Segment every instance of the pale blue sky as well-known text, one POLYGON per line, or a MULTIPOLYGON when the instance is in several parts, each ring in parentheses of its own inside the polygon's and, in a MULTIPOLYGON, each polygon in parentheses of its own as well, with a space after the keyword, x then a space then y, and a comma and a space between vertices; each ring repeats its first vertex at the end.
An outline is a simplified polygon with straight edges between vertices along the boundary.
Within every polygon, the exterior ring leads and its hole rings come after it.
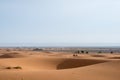
POLYGON ((120 32, 120 1, 118 0, 0 0, 0 42, 1 46, 8 45, 12 47, 13 43, 17 45, 26 45, 32 43, 32 44, 36 44, 38 43, 43 45, 60 45, 62 44, 63 46, 69 44, 73 45, 84 44, 104 43, 111 44, 111 47, 113 43, 120 43, 120 36, 119 38, 120 32))

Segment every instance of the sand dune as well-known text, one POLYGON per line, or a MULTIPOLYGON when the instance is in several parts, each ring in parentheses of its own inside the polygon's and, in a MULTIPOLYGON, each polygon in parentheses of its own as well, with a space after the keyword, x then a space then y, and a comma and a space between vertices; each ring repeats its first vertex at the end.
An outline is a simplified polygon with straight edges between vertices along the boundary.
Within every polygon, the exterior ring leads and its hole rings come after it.
POLYGON ((109 57, 109 59, 120 59, 120 57, 109 57))
POLYGON ((107 57, 105 55, 97 54, 95 54, 90 56, 94 57, 107 57))
POLYGON ((49 57, 40 58, 36 57, 38 58, 26 58, 12 59, 0 60, 1 67, 2 66, 4 66, 4 68, 9 67, 21 66, 23 70, 44 70, 42 69, 47 70, 53 70, 68 69, 73 68, 86 66, 94 64, 106 62, 105 60, 99 60, 85 59, 77 59, 67 58, 69 59, 65 58, 67 59, 63 58, 47 58, 49 57))
POLYGON ((103 57, 97 58, 98 57, 93 58, 93 56, 84 55, 80 55, 83 57, 74 57, 70 55, 72 54, 67 54, 67 58, 65 53, 65 57, 63 52, 62 56, 60 56, 60 54, 58 58, 58 53, 52 53, 54 54, 50 53, 54 56, 49 56, 49 53, 44 55, 40 53, 34 54, 33 54, 34 56, 29 55, 31 56, 23 57, 25 56, 27 56, 22 53, 16 54, 7 53, 9 54, 5 54, 1 55, 0 64, 0 80, 119 80, 120 78, 120 70, 119 72, 120 64, 120 60, 108 59, 109 55, 104 55, 103 57), (19 65, 20 69, 14 67, 18 67, 19 65), (10 69, 8 68, 9 66, 10 68, 10 69), (3 58, 5 59, 2 59, 3 58))
POLYGON ((60 63, 57 67, 57 69, 67 69, 74 68, 87 66, 100 63, 107 62, 104 60, 99 60, 85 59, 66 59, 60 63))
POLYGON ((0 54, 0 58, 15 58, 24 57, 26 56, 18 53, 6 53, 1 55, 0 54))

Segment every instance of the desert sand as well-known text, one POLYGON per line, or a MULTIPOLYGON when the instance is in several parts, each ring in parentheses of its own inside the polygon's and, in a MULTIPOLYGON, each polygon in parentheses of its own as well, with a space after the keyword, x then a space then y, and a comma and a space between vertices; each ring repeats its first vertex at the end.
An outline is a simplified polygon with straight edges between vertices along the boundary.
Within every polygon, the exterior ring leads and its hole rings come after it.
POLYGON ((72 53, 56 52, 55 52, 29 51, 7 51, 1 48, 0 53, 0 80, 120 80, 120 55, 118 54, 80 54, 77 56, 73 56, 73 54, 72 53))

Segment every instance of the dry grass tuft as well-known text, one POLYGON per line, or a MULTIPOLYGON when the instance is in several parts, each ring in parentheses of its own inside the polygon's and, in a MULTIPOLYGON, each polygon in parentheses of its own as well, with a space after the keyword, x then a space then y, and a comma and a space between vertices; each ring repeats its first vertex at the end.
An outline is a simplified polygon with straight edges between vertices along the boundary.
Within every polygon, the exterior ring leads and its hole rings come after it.
POLYGON ((21 69, 23 68, 19 66, 13 67, 9 67, 11 66, 4 68, 6 69, 21 69))

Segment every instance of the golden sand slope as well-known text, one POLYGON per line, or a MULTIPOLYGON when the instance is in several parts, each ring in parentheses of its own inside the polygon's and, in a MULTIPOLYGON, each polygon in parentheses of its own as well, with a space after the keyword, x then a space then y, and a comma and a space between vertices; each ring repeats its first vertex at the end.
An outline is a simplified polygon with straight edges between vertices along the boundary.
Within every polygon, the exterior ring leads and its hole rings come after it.
MULTIPOLYGON (((72 57, 59 57, 47 56, 47 54, 43 56, 44 55, 36 55, 28 57, 21 57, 21 58, 17 56, 15 57, 16 54, 14 54, 14 58, 1 58, 0 61, 0 80, 120 80, 120 73, 119 69, 120 67, 120 61, 118 58, 117 60, 109 59, 106 57, 100 58, 102 59, 98 58, 97 59, 98 55, 97 57, 92 59, 93 56, 89 58, 85 56, 81 58, 79 57, 73 57, 70 55, 68 55, 72 57), (15 67, 18 66, 22 68, 23 69, 18 69, 12 68, 15 67), (11 69, 6 68, 8 67, 12 67, 11 69)), ((13 56, 13 54, 8 54, 11 56, 13 56)))
POLYGON ((86 66, 95 64, 100 63, 102 63, 106 61, 104 60, 99 60, 85 59, 81 59, 65 58, 52 58, 46 57, 42 58, 36 57, 32 57, 34 58, 19 58, 15 59, 17 58, 13 59, 4 59, 0 60, 0 64, 1 64, 0 66, 2 66, 2 69, 0 70, 6 70, 6 67, 10 67, 21 66, 22 68, 22 70, 31 70, 29 71, 34 70, 54 70, 65 69, 74 68, 86 66))

